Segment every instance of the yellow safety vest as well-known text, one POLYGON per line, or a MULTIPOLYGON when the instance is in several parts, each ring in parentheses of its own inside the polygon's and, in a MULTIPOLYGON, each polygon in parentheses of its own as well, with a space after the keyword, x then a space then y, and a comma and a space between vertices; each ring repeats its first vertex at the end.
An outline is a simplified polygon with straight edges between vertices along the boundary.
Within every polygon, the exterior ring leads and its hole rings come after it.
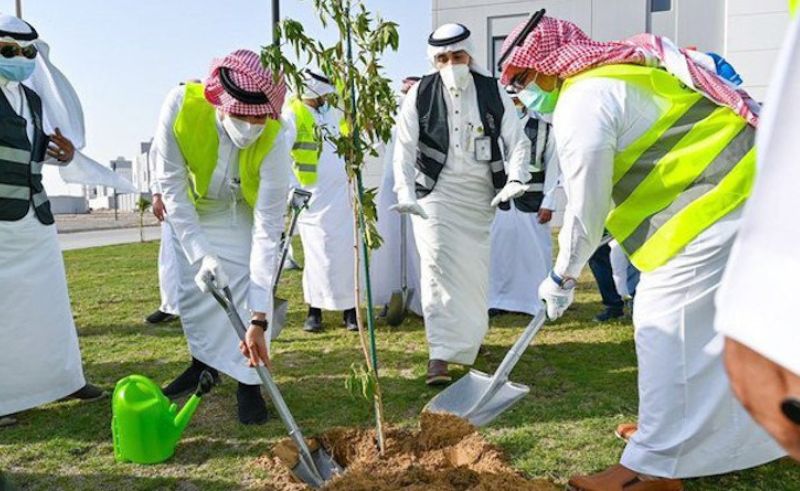
MULTIPOLYGON (((206 196, 213 172, 217 164, 218 157, 219 137, 217 128, 216 109, 205 98, 203 84, 191 83, 185 86, 184 100, 173 126, 173 133, 188 167, 190 184, 189 195, 193 202, 206 196)), ((242 195, 251 208, 255 205, 260 179, 260 169, 265 157, 269 154, 280 131, 280 122, 269 118, 262 133, 256 141, 246 148, 239 150, 239 173, 242 195)))
POLYGON ((319 160, 322 148, 321 138, 317 131, 315 119, 308 106, 296 97, 291 103, 292 110, 295 115, 296 133, 295 141, 292 147, 291 154, 293 161, 293 170, 300 184, 305 187, 314 185, 317 180, 317 173, 319 160))
POLYGON ((606 227, 630 257, 632 263, 641 271, 651 271, 666 263, 702 232, 743 203, 750 195, 756 173, 755 130, 730 108, 718 105, 682 84, 676 77, 661 69, 632 65, 609 65, 584 72, 567 80, 562 90, 566 92, 576 81, 600 77, 620 79, 644 89, 668 103, 663 113, 647 132, 615 156, 612 194, 614 207, 607 218, 606 227))
POLYGON ((790 13, 793 17, 796 13, 798 5, 800 2, 797 0, 789 0, 789 5, 790 13))

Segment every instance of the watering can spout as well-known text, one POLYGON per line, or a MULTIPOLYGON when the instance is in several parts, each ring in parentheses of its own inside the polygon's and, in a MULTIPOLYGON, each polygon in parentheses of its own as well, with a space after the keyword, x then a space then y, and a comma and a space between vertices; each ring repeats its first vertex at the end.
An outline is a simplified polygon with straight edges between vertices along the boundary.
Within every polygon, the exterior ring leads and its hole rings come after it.
POLYGON ((191 419, 199 405, 201 398, 197 395, 192 395, 191 397, 175 417, 174 421, 174 425, 177 431, 174 436, 176 442, 181 436, 183 432, 191 420, 191 419))
POLYGON ((180 411, 175 417, 175 441, 179 439, 197 409, 200 404, 200 397, 208 393, 214 385, 214 379, 206 369, 200 375, 200 382, 197 386, 197 390, 183 406, 180 411))
POLYGON ((186 403, 180 411, 175 417, 174 421, 174 425, 177 431, 175 437, 177 442, 184 430, 187 426, 199 405, 202 396, 211 390, 213 383, 213 378, 209 372, 205 370, 201 374, 197 390, 186 403))

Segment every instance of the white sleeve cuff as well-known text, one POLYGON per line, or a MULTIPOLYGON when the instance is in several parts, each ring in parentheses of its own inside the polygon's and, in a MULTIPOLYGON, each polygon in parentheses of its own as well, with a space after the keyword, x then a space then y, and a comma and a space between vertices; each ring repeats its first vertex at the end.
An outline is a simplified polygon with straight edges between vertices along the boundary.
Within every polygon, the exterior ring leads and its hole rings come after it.
POLYGON ((513 181, 517 181, 523 183, 530 182, 531 176, 527 169, 521 166, 513 166, 509 169, 508 178, 508 182, 513 181))
POLYGON ((272 295, 265 289, 251 281, 249 285, 247 300, 247 306, 252 311, 266 313, 269 321, 271 321, 272 295))
POLYGON ((406 186, 397 187, 397 203, 415 203, 417 200, 415 192, 410 188, 406 186))
POLYGON ((194 264, 202 260, 203 257, 211 254, 210 250, 202 243, 200 243, 205 241, 193 240, 181 240, 180 243, 183 250, 190 264, 194 264))
POLYGON ((540 207, 541 208, 543 209, 554 210, 554 202, 553 193, 548 193, 543 196, 543 198, 540 207))

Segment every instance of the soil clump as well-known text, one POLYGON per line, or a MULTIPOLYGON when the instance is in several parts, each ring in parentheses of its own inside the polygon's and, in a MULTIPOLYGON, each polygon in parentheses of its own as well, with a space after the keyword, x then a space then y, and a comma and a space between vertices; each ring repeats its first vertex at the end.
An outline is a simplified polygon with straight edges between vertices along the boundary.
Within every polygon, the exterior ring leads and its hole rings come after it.
MULTIPOLYGON (((323 489, 327 491, 484 491, 504 490, 509 491, 552 491, 559 489, 552 483, 542 480, 534 481, 526 479, 509 465, 502 449, 487 442, 469 422, 451 415, 422 413, 419 430, 391 427, 385 428, 385 455, 379 456, 374 429, 335 428, 320 436, 320 442, 345 469, 344 473, 330 481, 323 489)), ((271 457, 264 456, 257 464, 267 467, 271 475, 271 489, 278 491, 298 491, 311 489, 292 477, 288 465, 297 463, 291 459, 293 453, 286 450, 287 441, 282 441, 276 447, 271 457)))

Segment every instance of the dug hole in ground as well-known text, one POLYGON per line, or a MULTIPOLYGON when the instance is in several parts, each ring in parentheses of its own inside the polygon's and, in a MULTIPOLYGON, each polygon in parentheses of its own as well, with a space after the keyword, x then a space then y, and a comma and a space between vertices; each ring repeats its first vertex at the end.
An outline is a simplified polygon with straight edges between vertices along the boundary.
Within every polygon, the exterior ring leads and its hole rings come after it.
MULTIPOLYGON (((509 466, 502 450, 486 441, 470 423, 456 416, 426 412, 422 414, 419 429, 385 428, 385 455, 379 456, 374 429, 335 428, 323 434, 318 440, 345 469, 343 474, 331 480, 323 489, 337 491, 386 491, 395 490, 418 491, 489 491, 498 490, 549 491, 560 489, 548 481, 529 481, 509 466)), ((271 473, 272 491, 296 491, 312 489, 294 478, 290 471, 298 462, 296 447, 287 438, 276 445, 270 454, 259 459, 256 465, 264 466, 271 473)))

